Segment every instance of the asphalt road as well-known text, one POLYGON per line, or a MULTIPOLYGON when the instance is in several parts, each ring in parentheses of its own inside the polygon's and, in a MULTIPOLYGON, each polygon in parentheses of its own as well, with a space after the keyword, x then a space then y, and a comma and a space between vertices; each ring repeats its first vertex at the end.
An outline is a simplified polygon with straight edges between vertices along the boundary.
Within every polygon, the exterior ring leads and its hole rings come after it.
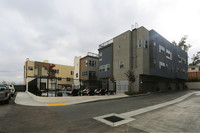
POLYGON ((191 132, 196 131, 200 131, 198 125, 200 121, 191 121, 200 116, 200 112, 199 107, 195 106, 200 102, 200 98, 197 96, 192 96, 184 101, 164 108, 160 109, 136 116, 135 115, 136 120, 127 124, 115 127, 110 126, 100 122, 93 119, 93 117, 104 115, 112 113, 123 113, 153 105, 175 99, 189 92, 187 91, 178 91, 180 92, 161 93, 157 93, 144 96, 119 99, 103 101, 95 102, 73 105, 64 106, 48 107, 37 107, 25 106, 17 105, 13 103, 13 98, 9 105, 1 104, 0 107, 0 133, 8 132, 13 133, 42 132, 58 133, 75 132, 118 132, 144 132, 177 131, 181 132, 186 131, 191 132), (176 128, 174 125, 172 129, 168 127, 174 122, 184 122, 188 125, 188 120, 192 124, 185 126, 184 123, 180 125, 176 128), (193 109, 197 113, 190 113, 193 109), (177 106, 178 104, 182 104, 185 106, 177 106), (186 108, 186 114, 183 113, 186 108), (192 125, 196 125, 194 129, 192 125), (182 114, 178 112, 181 110, 182 114), (183 115, 186 117, 179 117, 183 115), (161 125, 160 127, 157 125, 161 125))

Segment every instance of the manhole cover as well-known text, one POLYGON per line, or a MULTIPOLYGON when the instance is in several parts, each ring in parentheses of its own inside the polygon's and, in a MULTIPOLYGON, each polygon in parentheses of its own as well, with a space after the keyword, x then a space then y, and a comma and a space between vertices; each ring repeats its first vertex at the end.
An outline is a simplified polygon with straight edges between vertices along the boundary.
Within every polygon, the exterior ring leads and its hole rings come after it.
POLYGON ((112 116, 108 117, 104 118, 104 119, 114 123, 114 122, 118 122, 123 120, 125 119, 115 116, 112 116))

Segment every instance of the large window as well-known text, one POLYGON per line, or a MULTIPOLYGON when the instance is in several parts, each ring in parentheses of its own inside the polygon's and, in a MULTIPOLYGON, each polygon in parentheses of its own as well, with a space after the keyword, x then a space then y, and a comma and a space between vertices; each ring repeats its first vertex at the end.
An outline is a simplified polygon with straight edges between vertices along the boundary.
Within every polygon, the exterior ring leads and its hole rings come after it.
POLYGON ((96 61, 92 60, 89 60, 89 66, 95 67, 96 65, 96 61))
POLYGON ((88 72, 87 71, 83 71, 82 74, 83 78, 85 76, 88 76, 88 72))
POLYGON ((165 69, 165 63, 160 61, 159 64, 159 69, 165 69))
POLYGON ((165 48, 163 46, 159 45, 159 51, 161 54, 165 54, 165 48))
POLYGON ((166 50, 166 58, 167 58, 171 60, 172 60, 172 52, 167 49, 166 50))
POLYGON ((182 63, 182 59, 180 55, 178 55, 178 62, 181 63, 182 63))
POLYGON ((119 61, 118 63, 118 67, 119 69, 124 68, 124 62, 123 61, 119 61))
POLYGON ((100 72, 105 71, 109 71, 110 69, 110 64, 105 64, 107 65, 101 65, 99 68, 99 70, 100 72))

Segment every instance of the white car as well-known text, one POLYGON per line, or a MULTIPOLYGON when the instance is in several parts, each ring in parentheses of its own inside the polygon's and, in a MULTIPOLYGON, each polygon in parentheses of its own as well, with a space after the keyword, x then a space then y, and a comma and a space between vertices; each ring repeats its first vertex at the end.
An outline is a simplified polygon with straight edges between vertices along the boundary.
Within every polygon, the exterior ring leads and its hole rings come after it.
POLYGON ((14 85, 10 85, 6 87, 10 88, 9 89, 11 93, 12 98, 15 94, 15 90, 14 85))

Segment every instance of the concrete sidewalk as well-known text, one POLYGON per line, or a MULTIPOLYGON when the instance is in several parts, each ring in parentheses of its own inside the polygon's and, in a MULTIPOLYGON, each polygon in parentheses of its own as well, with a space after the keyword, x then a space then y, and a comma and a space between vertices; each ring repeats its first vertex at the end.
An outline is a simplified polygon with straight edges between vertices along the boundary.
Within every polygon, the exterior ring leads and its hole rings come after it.
POLYGON ((76 96, 58 97, 44 97, 36 96, 31 93, 27 92, 18 92, 15 99, 15 103, 20 105, 33 106, 53 106, 66 105, 70 105, 74 104, 90 102, 95 101, 105 100, 112 99, 123 98, 128 97, 127 95, 123 94, 112 95, 96 96, 76 96))

